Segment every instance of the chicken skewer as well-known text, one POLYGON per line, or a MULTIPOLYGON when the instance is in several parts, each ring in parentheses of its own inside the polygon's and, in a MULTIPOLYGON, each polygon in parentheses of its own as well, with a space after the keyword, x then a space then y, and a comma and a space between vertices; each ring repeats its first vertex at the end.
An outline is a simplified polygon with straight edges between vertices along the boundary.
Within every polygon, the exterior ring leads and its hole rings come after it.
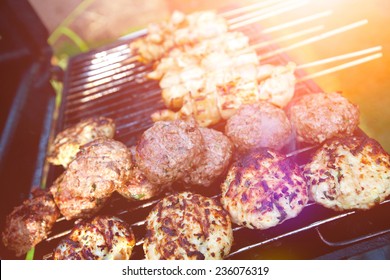
POLYGON ((160 59, 167 51, 176 46, 180 46, 188 44, 192 44, 202 40, 219 36, 225 33, 229 30, 233 30, 248 24, 298 8, 308 3, 308 1, 300 1, 292 0, 248 14, 231 20, 227 20, 213 11, 197 12, 187 15, 187 16, 177 11, 173 13, 169 21, 166 21, 159 24, 153 24, 149 25, 147 35, 133 42, 129 47, 138 54, 132 59, 148 63, 160 59), (242 23, 241 20, 247 22, 249 20, 252 22, 242 23), (233 22, 236 26, 230 27, 233 22), (254 18, 250 17, 257 16, 254 18))
MULTIPOLYGON (((202 41, 194 45, 180 49, 176 49, 169 53, 168 57, 163 58, 158 64, 155 71, 161 72, 160 68, 169 60, 169 66, 164 68, 167 69, 172 68, 172 62, 178 64, 184 64, 185 66, 187 60, 192 64, 196 59, 200 59, 206 52, 213 51, 228 50, 229 53, 241 50, 245 52, 251 52, 262 46, 263 48, 263 43, 249 47, 249 40, 241 33, 230 33, 228 32, 221 37, 202 41), (187 59, 178 60, 178 58, 188 56, 189 53, 191 57, 187 59), (177 60, 170 60, 173 56, 177 60), (230 41, 235 40, 234 43, 230 41)), ((279 50, 273 51, 262 55, 261 58, 266 58, 272 56, 281 52, 281 50, 289 50, 315 42, 329 37, 352 29, 363 25, 367 23, 367 20, 363 20, 334 29, 309 38, 279 50)), ((148 77, 155 79, 159 79, 163 74, 156 75, 152 72, 148 77)), ((318 16, 328 15, 328 12, 318 16)), ((175 65, 176 67, 180 67, 180 65, 175 65)), ((302 33, 298 33, 299 36, 302 33)))
POLYGON ((211 53, 216 52, 220 53, 225 52, 230 55, 235 56, 255 51, 256 49, 260 49, 272 44, 281 42, 293 39, 322 30, 325 27, 321 25, 292 33, 275 39, 262 42, 252 46, 249 45, 249 38, 242 33, 238 32, 229 32, 220 37, 202 41, 195 45, 182 48, 176 48, 170 51, 168 54, 155 64, 155 69, 147 74, 148 79, 158 80, 162 79, 167 72, 179 70, 183 68, 201 64, 201 61, 211 53))
MULTIPOLYGON (((190 93, 185 94, 182 108, 177 112, 167 109, 158 111, 151 116, 154 121, 176 119, 185 119, 191 116, 195 117, 198 122, 201 126, 208 126, 216 123, 223 119, 227 119, 243 104, 251 104, 263 99, 267 99, 261 93, 267 90, 274 96, 282 99, 270 103, 282 104, 282 102, 288 103, 292 97, 291 91, 294 92, 295 83, 295 79, 291 76, 295 70, 295 65, 290 65, 285 68, 276 69, 271 67, 267 69, 267 64, 259 67, 272 72, 259 86, 257 81, 246 80, 242 78, 230 81, 224 85, 215 85, 216 90, 207 92, 201 91, 194 94, 190 93)), ((314 65, 316 66, 371 53, 375 53, 355 60, 332 68, 308 75, 308 77, 316 77, 364 63, 381 57, 383 53, 376 53, 382 49, 380 45, 360 51, 350 53, 310 63, 296 67, 300 69, 305 69, 314 65)), ((304 76, 298 81, 307 80, 304 76)))

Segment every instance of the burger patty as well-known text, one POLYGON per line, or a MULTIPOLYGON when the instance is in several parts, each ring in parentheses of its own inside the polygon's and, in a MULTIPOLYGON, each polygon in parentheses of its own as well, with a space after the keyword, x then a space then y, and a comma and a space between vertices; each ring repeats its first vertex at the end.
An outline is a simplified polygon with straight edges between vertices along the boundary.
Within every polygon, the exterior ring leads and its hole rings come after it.
POLYGON ((85 119, 74 125, 64 130, 57 135, 51 147, 47 158, 49 162, 55 165, 61 165, 66 168, 70 162, 74 159, 81 146, 90 142, 98 138, 113 138, 115 133, 115 124, 112 119, 104 117, 93 117, 91 118, 85 119))
POLYGON ((24 201, 22 205, 15 207, 11 213, 7 216, 6 221, 5 228, 2 234, 2 239, 6 248, 15 252, 16 256, 20 256, 26 253, 37 244, 46 238, 48 233, 60 215, 60 213, 53 200, 50 193, 39 190, 34 190, 32 198, 24 201))
POLYGON ((68 236, 61 240, 54 252, 53 259, 58 260, 129 260, 131 256, 133 248, 135 245, 135 238, 130 226, 119 218, 110 216, 98 216, 89 221, 84 221, 76 225, 68 236))
POLYGON ((390 156, 383 149, 377 141, 363 137, 347 137, 327 141, 321 148, 317 150, 310 162, 307 163, 304 168, 304 175, 307 181, 311 198, 316 202, 328 208, 336 210, 359 209, 368 209, 381 202, 390 194, 390 156))
POLYGON ((303 96, 292 104, 289 110, 289 117, 298 141, 310 143, 321 143, 327 139, 339 136, 351 136, 358 126, 359 122, 359 108, 355 105, 351 103, 339 93, 312 93, 303 96))
POLYGON ((87 217, 97 212, 103 206, 106 201, 117 188, 128 181, 131 174, 132 163, 130 152, 126 146, 120 142, 110 139, 97 139, 81 147, 80 151, 61 176, 55 181, 50 190, 58 207, 67 220, 75 218, 87 217))
POLYGON ((137 200, 146 200, 151 198, 160 194, 162 190, 168 186, 161 186, 151 183, 146 177, 139 169, 138 165, 136 164, 135 159, 136 147, 132 146, 130 149, 133 165, 132 164, 131 175, 128 180, 125 184, 121 184, 115 189, 119 194, 128 199, 137 200))
POLYGON ((281 109, 267 102, 261 102, 256 104, 244 105, 227 121, 225 128, 225 132, 234 144, 237 149, 241 151, 246 151, 258 148, 265 147, 279 150, 289 142, 292 138, 292 131, 290 123, 284 111, 281 109))
POLYGON ((221 202, 224 208, 229 212, 233 222, 252 229, 266 229, 272 227, 298 215, 307 203, 308 199, 307 187, 299 168, 294 162, 279 153, 269 150, 264 150, 252 153, 234 163, 229 170, 226 179, 221 185, 222 193, 221 202))
POLYGON ((222 133, 218 131, 212 129, 200 127, 199 129, 202 135, 204 141, 205 147, 205 151, 204 155, 203 160, 197 167, 184 177, 184 181, 189 184, 196 185, 206 186, 210 186, 214 180, 220 176, 227 168, 230 162, 232 155, 233 150, 233 146, 228 137, 227 137, 222 133))
POLYGON ((195 121, 186 122, 181 120, 173 121, 161 121, 154 123, 154 125, 143 133, 136 147, 136 160, 140 170, 148 179, 151 183, 160 185, 169 184, 182 178, 202 162, 203 153, 205 148, 202 135, 195 121))
POLYGON ((200 195, 187 192, 181 193, 169 196, 160 201, 152 210, 147 218, 146 235, 143 247, 147 259, 222 259, 229 253, 233 240, 232 228, 230 218, 224 209, 215 201, 211 198, 204 197, 200 195))

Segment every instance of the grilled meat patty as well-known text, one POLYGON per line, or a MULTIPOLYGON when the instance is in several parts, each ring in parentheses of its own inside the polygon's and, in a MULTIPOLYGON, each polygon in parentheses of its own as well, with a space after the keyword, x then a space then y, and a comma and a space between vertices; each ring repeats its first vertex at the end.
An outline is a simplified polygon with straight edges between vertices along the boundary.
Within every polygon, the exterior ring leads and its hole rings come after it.
POLYGON ((139 200, 144 200, 149 199, 160 194, 162 190, 169 186, 166 185, 162 186, 151 183, 141 171, 136 163, 135 159, 136 147, 132 146, 130 149, 131 154, 133 163, 131 171, 131 175, 128 180, 125 184, 121 184, 115 189, 119 194, 128 199, 139 200))
POLYGON ((16 256, 20 256, 26 253, 37 244, 46 238, 48 233, 60 215, 60 213, 54 202, 50 193, 39 190, 34 190, 32 198, 24 201, 22 205, 15 207, 11 213, 7 216, 5 228, 2 234, 2 239, 6 248, 15 252, 16 256))
POLYGON ((292 134, 291 124, 283 110, 267 102, 261 102, 249 105, 243 105, 236 114, 231 117, 227 122, 225 128, 225 133, 231 140, 239 151, 246 151, 258 148, 265 147, 279 150, 291 140, 292 134))
POLYGON ((88 221, 83 221, 76 225, 68 236, 61 240, 57 247, 55 249, 53 257, 56 260, 129 260, 131 256, 133 248, 135 245, 135 238, 130 226, 119 218, 111 216, 98 216, 93 219, 88 221))
POLYGON ((192 120, 187 122, 180 120, 174 121, 162 121, 154 123, 154 125, 143 133, 136 147, 136 161, 140 169, 152 184, 156 184, 160 185, 169 184, 182 178, 197 166, 202 160, 205 147, 202 135, 198 128, 197 124, 192 120))
POLYGON ((205 145, 205 154, 201 163, 184 178, 185 182, 193 185, 210 186, 214 180, 220 176, 227 168, 230 162, 233 150, 233 146, 228 137, 227 137, 222 133, 218 131, 212 129, 200 127, 200 131, 203 137, 205 145))
POLYGON ((85 119, 74 125, 64 130, 57 135, 51 147, 47 158, 49 162, 55 165, 62 165, 65 169, 70 162, 74 159, 81 146, 90 142, 98 138, 113 138, 115 133, 115 124, 112 119, 104 117, 93 117, 91 118, 85 119))
POLYGON ((152 210, 147 218, 147 231, 143 247, 147 259, 221 259, 229 253, 233 240, 232 228, 230 219, 226 211, 214 200, 200 195, 186 192, 169 196, 160 201, 152 210))
POLYGON ((327 141, 313 156, 312 160, 305 165, 303 173, 307 181, 311 198, 316 202, 326 207, 336 210, 359 209, 368 209, 381 202, 390 194, 390 156, 383 149, 377 141, 363 137, 347 137, 327 141))
POLYGON ((229 212, 233 222, 252 229, 266 229, 272 227, 298 215, 307 203, 308 199, 307 187, 299 168, 294 162, 282 155, 276 152, 268 150, 265 150, 252 153, 234 163, 229 170, 226 179, 221 185, 222 193, 221 202, 224 208, 229 212))
POLYGON ((359 110, 357 106, 351 103, 344 97, 341 94, 333 92, 334 93, 313 93, 305 95, 293 103, 289 109, 289 117, 298 141, 310 143, 321 143, 327 139, 339 136, 351 136, 358 126, 359 122, 359 110))
POLYGON ((131 170, 132 164, 130 151, 123 143, 110 139, 97 139, 81 147, 80 151, 64 172, 53 184, 50 190, 58 207, 65 218, 69 220, 74 218, 87 217, 97 212, 116 189, 119 186, 126 183, 131 175, 131 170))

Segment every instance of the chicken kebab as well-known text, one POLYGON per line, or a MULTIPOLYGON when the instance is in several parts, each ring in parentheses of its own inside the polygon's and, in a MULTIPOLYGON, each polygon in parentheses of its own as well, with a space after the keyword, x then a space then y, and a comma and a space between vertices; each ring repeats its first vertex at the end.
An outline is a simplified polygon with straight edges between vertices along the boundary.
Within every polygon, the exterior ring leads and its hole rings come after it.
POLYGON ((170 50, 175 47, 184 45, 193 44, 205 39, 217 37, 227 32, 229 28, 225 19, 217 14, 213 11, 207 11, 197 12, 187 15, 178 11, 174 11, 169 19, 160 23, 153 23, 148 26, 147 35, 131 43, 130 47, 138 56, 139 60, 145 63, 149 63, 158 60, 170 50))
POLYGON ((175 48, 159 61, 155 63, 155 70, 148 74, 149 78, 160 79, 160 86, 162 90, 162 98, 168 109, 159 111, 151 115, 154 121, 160 120, 185 119, 192 115, 201 126, 208 126, 216 123, 222 119, 228 119, 243 104, 251 104, 260 100, 266 100, 280 107, 286 106, 293 96, 295 83, 295 65, 291 63, 285 66, 261 65, 256 52, 250 48, 248 37, 239 32, 228 32, 217 38, 206 39, 195 44, 179 48, 175 48))
MULTIPOLYGON (((284 107, 290 102, 294 95, 296 77, 294 75, 295 67, 295 63, 290 63, 285 66, 261 65, 257 65, 256 59, 254 64, 248 64, 213 72, 199 71, 199 77, 187 80, 183 83, 178 83, 178 87, 172 86, 169 91, 163 90, 163 99, 166 104, 170 104, 169 109, 165 109, 155 112, 152 116, 153 121, 166 120, 195 118, 200 125, 206 127, 217 123, 222 120, 228 120, 243 104, 252 104, 261 101, 267 101, 279 107, 284 107), (178 104, 181 108, 175 108, 178 104)), ((180 79, 180 75, 172 75, 173 79, 180 79)), ((197 71, 195 67, 191 70, 197 71)))

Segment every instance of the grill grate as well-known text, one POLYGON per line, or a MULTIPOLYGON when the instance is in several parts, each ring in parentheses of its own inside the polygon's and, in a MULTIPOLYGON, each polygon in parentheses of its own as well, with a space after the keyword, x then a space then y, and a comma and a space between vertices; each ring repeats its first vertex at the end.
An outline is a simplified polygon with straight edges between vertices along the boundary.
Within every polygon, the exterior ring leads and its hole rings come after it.
MULTIPOLYGON (((159 89, 158 82, 144 79, 145 74, 152 70, 152 65, 145 65, 133 60, 128 44, 142 33, 131 38, 125 39, 88 53, 82 54, 71 59, 65 76, 62 109, 63 117, 60 124, 64 128, 78 122, 83 118, 94 116, 105 116, 115 119, 117 126, 116 139, 124 143, 128 146, 134 145, 141 133, 152 125, 150 115, 157 110, 164 108, 159 89)), ((227 258, 249 259, 254 258, 312 258, 330 252, 330 246, 325 246, 324 242, 318 242, 318 235, 313 235, 302 243, 305 234, 310 232, 319 231, 320 226, 338 220, 343 220, 351 216, 358 216, 362 214, 356 211, 337 213, 310 202, 299 216, 273 228, 265 230, 252 230, 234 225, 234 243, 230 254, 227 258), (289 245, 295 242, 300 246, 299 250, 308 251, 306 255, 292 255, 285 251, 280 256, 272 254, 262 254, 258 249, 267 250, 269 245, 273 251, 280 246, 280 242, 291 239, 289 245)), ((142 248, 143 238, 145 231, 145 219, 150 210, 161 197, 143 202, 129 202, 115 193, 110 202, 98 213, 115 215, 132 225, 137 241, 132 258, 137 259, 144 259, 144 254, 142 248)), ((63 236, 70 232, 75 222, 60 218, 55 225, 48 239, 39 244, 35 250, 35 257, 39 259, 47 259, 51 258, 53 250, 63 236)), ((316 147, 297 146, 285 151, 301 165, 305 163, 316 147)), ((259 25, 247 25, 239 30, 248 36, 252 45, 269 39, 266 35, 261 34, 259 25)), ((312 92, 317 92, 321 90, 313 81, 309 80, 304 82, 297 83, 295 97, 312 92)), ((209 188, 191 188, 193 192, 200 193, 207 196, 219 198, 219 181, 209 188)), ((261 63, 285 64, 290 60, 286 54, 282 53, 266 59, 261 63)), ((376 207, 384 213, 388 212, 390 207, 390 199, 376 207)), ((382 223, 368 233, 385 231, 389 227, 388 223, 382 223)), ((259 55, 277 49, 277 45, 271 45, 257 51, 259 55)), ((305 75, 300 69, 297 73, 298 78, 305 75)), ((221 130, 223 126, 223 122, 214 128, 221 130)), ((176 186, 177 191, 185 188, 183 186, 176 186)), ((365 237, 364 233, 360 237, 365 237)), ((295 248, 293 244, 290 248, 295 248)))

